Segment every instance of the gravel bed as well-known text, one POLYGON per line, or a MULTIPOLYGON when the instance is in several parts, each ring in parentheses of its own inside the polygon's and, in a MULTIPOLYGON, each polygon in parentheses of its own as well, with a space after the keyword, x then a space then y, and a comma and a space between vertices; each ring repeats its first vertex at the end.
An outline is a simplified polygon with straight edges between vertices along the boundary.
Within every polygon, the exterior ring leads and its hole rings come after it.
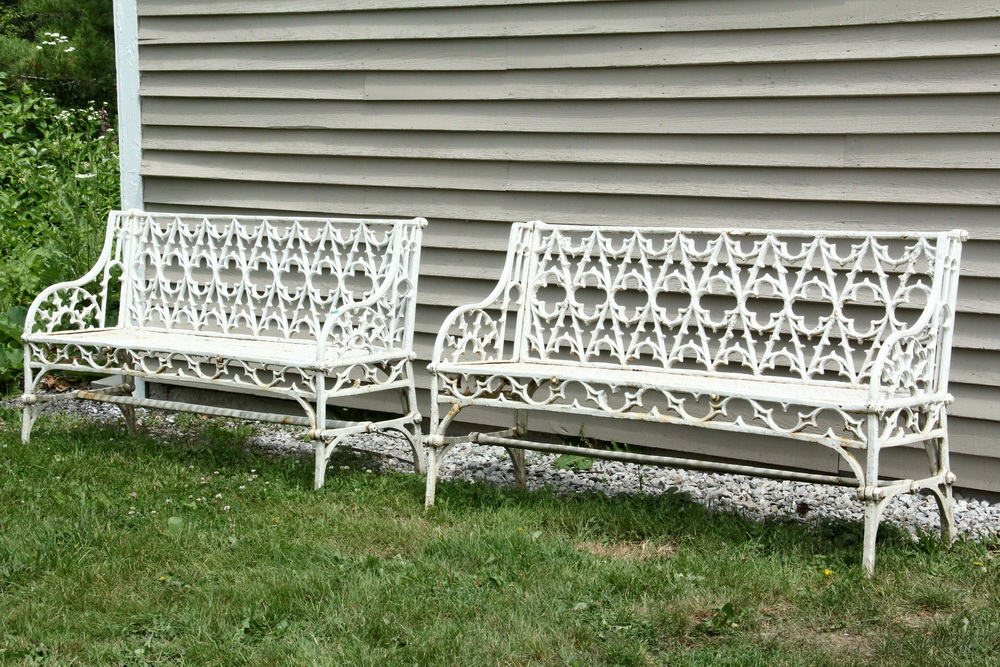
MULTIPOLYGON (((828 517, 863 521, 863 505, 852 488, 756 478, 747 476, 711 473, 598 460, 586 471, 561 470, 552 466, 556 455, 527 452, 528 486, 531 490, 548 487, 558 493, 593 492, 607 494, 657 494, 672 489, 688 494, 694 501, 718 511, 732 511, 754 519, 785 515, 807 523, 828 517)), ((440 479, 464 479, 470 482, 514 486, 514 477, 509 459, 503 448, 460 444, 453 448, 442 465, 440 479)), ((1000 504, 956 493, 955 516, 960 536, 975 540, 1000 537, 1000 504)), ((412 450, 404 439, 381 434, 361 434, 346 440, 345 447, 373 454, 373 469, 413 473, 412 450)), ((915 536, 918 530, 933 531, 939 530, 938 508, 932 497, 904 494, 889 502, 882 520, 892 522, 915 536)), ((313 445, 300 439, 303 430, 261 423, 247 442, 249 446, 276 454, 310 453, 313 445)), ((46 411, 70 412, 95 421, 121 420, 120 412, 115 406, 87 401, 69 401, 46 405, 46 411)), ((174 414, 152 410, 159 414, 157 430, 169 431, 174 421, 174 414)), ((8 407, 20 407, 16 398, 2 402, 8 407)), ((140 423, 147 413, 139 408, 140 423)))

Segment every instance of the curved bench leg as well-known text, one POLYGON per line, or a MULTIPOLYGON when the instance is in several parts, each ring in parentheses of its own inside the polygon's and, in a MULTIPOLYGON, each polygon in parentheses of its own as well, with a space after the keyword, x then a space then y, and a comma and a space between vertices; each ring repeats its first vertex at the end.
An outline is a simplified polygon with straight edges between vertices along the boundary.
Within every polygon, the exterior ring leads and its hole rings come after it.
POLYGON ((444 437, 450 425, 462 408, 459 404, 455 403, 444 417, 440 417, 439 406, 436 402, 437 392, 437 377, 433 376, 432 380, 431 401, 431 427, 430 432, 425 440, 426 470, 425 509, 428 509, 434 505, 437 479, 442 461, 455 444, 453 443, 444 443, 444 437))
MULTIPOLYGON (((525 462, 526 453, 524 449, 511 447, 504 447, 511 459, 515 476, 516 487, 523 491, 527 489, 527 470, 525 462)), ((514 432, 517 437, 524 437, 527 433, 527 426, 528 412, 525 410, 515 410, 514 421, 514 432)))
POLYGON ((406 369, 410 382, 400 393, 403 415, 412 416, 414 420, 404 432, 409 440, 413 455, 414 465, 416 474, 424 474, 427 469, 427 464, 421 429, 421 417, 417 409, 417 400, 413 376, 412 362, 407 362, 406 369))
POLYGON ((954 511, 953 488, 954 476, 951 474, 948 437, 946 436, 925 443, 932 474, 937 475, 943 475, 946 481, 943 483, 929 488, 937 503, 940 517, 941 535, 942 539, 947 545, 951 545, 957 537, 957 529, 954 519, 954 511))
POLYGON ((122 404, 118 405, 123 416, 129 436, 133 436, 137 433, 138 429, 135 410, 134 406, 122 404))
POLYGON ((452 448, 454 444, 444 444, 446 445, 436 446, 432 445, 427 447, 426 456, 426 477, 425 500, 425 509, 428 509, 434 505, 436 489, 436 483, 439 472, 440 466, 444 458, 452 448))
POLYGON ((30 435, 34 424, 37 419, 39 411, 37 406, 25 404, 22 411, 22 426, 21 439, 23 444, 28 444, 30 440, 30 435))
POLYGON ((41 380, 47 373, 43 370, 36 374, 32 372, 30 357, 26 349, 24 361, 24 385, 25 389, 22 399, 22 424, 21 439, 23 444, 28 444, 30 440, 30 434, 39 415, 41 406, 36 401, 35 392, 41 380))
POLYGON ((891 496, 887 496, 877 499, 865 498, 865 507, 864 536, 863 544, 862 565, 866 576, 870 577, 874 574, 876 547, 876 541, 880 520, 885 507, 891 496))
POLYGON ((516 488, 523 491, 527 489, 527 471, 525 461, 525 449, 510 447, 504 447, 510 457, 512 462, 515 476, 516 488))
POLYGON ((325 483, 325 474, 330 457, 336 448, 347 435, 341 435, 328 440, 323 437, 315 439, 315 460, 314 483, 314 490, 320 489, 325 483))

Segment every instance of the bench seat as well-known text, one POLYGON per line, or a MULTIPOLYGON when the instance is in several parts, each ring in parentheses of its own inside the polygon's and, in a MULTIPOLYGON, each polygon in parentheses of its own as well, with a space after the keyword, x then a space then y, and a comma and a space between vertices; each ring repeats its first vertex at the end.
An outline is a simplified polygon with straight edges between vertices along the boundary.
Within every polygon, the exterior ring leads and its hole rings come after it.
POLYGON ((219 357, 252 363, 277 365, 305 370, 320 370, 334 366, 341 366, 353 359, 371 356, 370 352, 360 349, 349 349, 333 344, 326 349, 323 361, 317 360, 317 346, 313 340, 258 339, 233 335, 193 333, 189 331, 175 332, 133 328, 108 328, 31 334, 25 337, 26 342, 42 345, 75 346, 89 349, 94 354, 107 347, 122 351, 141 353, 140 357, 154 359, 174 354, 203 358, 219 357))
MULTIPOLYGON (((864 387, 826 383, 806 384, 791 384, 776 378, 760 378, 737 375, 713 376, 690 372, 536 363, 487 362, 483 363, 439 363, 435 371, 443 376, 489 377, 496 376, 510 379, 516 382, 536 382, 549 385, 575 382, 581 386, 596 383, 608 388, 609 394, 619 395, 627 390, 667 388, 673 393, 695 397, 710 397, 716 404, 729 396, 737 396, 778 403, 850 410, 865 410, 869 397, 868 387, 864 387)), ((635 409, 640 410, 640 403, 636 401, 635 409)), ((542 406, 547 401, 541 400, 537 405, 542 406)))

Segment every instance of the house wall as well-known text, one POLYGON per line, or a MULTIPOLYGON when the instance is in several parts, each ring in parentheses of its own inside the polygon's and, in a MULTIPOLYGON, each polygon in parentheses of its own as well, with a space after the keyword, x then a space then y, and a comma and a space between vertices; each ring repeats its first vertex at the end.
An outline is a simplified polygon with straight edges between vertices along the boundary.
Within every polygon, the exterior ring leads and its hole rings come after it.
MULTIPOLYGON (((956 399, 950 414, 954 465, 962 486, 1000 492, 1000 408, 1000 187, 1000 9, 994 0, 801 0, 546 1, 528 0, 137 0, 142 134, 141 183, 145 207, 160 210, 200 210, 427 217, 416 344, 420 358, 427 359, 438 324, 450 308, 485 295, 499 273, 510 222, 529 219, 627 225, 660 224, 824 229, 969 230, 971 239, 965 248, 951 386, 956 399)), ((830 471, 839 467, 837 456, 787 443, 677 429, 665 440, 646 425, 587 426, 587 434, 757 461, 786 461, 830 471)), ((921 451, 895 451, 888 471, 903 474, 926 465, 921 451)), ((576 435, 580 426, 551 419, 549 427, 576 435)))

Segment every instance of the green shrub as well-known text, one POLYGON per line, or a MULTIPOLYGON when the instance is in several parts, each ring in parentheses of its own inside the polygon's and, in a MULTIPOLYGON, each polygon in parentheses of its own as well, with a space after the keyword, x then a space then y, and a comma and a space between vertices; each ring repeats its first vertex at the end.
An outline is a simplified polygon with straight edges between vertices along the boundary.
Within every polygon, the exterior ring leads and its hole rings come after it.
POLYGON ((8 73, 8 79, 19 84, 26 83, 54 97, 61 106, 80 107, 95 103, 108 108, 115 114, 115 63, 112 0, 3 0, 0 4, 0 71, 8 73))
POLYGON ((51 283, 81 276, 94 262, 100 251, 106 215, 118 202, 118 165, 116 136, 109 124, 107 111, 90 107, 82 109, 63 109, 52 99, 25 87, 13 89, 0 79, 0 274, 5 278, 0 284, 0 391, 9 392, 20 377, 21 359, 19 333, 27 307, 34 296, 51 283))

